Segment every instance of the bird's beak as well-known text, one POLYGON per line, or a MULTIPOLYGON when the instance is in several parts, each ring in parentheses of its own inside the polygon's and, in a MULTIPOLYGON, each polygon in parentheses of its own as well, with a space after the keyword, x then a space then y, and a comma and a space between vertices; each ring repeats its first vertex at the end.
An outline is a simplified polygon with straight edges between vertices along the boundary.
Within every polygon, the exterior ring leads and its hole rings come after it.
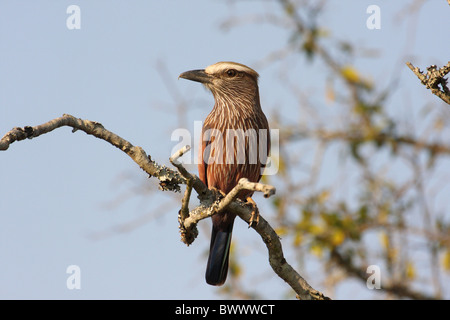
POLYGON ((206 73, 204 69, 199 69, 201 70, 193 70, 184 72, 179 75, 179 78, 182 78, 202 83, 206 84, 211 82, 211 81, 213 77, 210 75, 206 73))

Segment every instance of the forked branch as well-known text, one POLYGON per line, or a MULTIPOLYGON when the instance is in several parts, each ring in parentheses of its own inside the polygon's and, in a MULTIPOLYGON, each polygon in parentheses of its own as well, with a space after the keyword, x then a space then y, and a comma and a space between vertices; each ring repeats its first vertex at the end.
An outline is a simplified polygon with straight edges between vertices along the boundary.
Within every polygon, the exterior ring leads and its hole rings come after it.
MULTIPOLYGON (((251 209, 235 197, 241 189, 263 192, 266 198, 275 193, 275 188, 264 184, 250 182, 246 179, 241 179, 238 184, 229 194, 224 196, 214 191, 208 189, 198 177, 189 173, 177 159, 190 149, 185 147, 170 158, 171 163, 179 170, 177 171, 156 163, 141 147, 135 146, 126 140, 104 128, 100 123, 81 119, 66 114, 62 116, 35 127, 27 126, 22 128, 16 127, 6 133, 0 141, 0 150, 7 150, 12 143, 26 139, 31 139, 64 126, 68 126, 73 128, 72 132, 79 130, 108 142, 124 152, 150 176, 159 179, 160 190, 180 191, 180 184, 187 184, 179 215, 180 228, 184 237, 183 241, 188 244, 193 242, 198 232, 196 226, 199 221, 219 212, 225 208, 237 214, 240 218, 249 223, 251 218, 251 209), (196 191, 201 204, 190 212, 188 206, 192 188, 196 191)), ((284 257, 280 240, 275 231, 265 219, 260 216, 259 223, 251 226, 261 237, 268 248, 269 262, 276 274, 288 283, 297 294, 300 299, 330 299, 314 289, 288 264, 284 257)))
POLYGON ((410 62, 405 63, 414 73, 420 80, 422 84, 426 86, 426 88, 431 90, 433 94, 434 94, 440 98, 449 105, 450 103, 450 90, 447 86, 449 80, 444 77, 450 72, 450 60, 446 65, 441 68, 437 68, 437 66, 433 65, 427 68, 427 72, 425 75, 418 67, 414 67, 410 62))

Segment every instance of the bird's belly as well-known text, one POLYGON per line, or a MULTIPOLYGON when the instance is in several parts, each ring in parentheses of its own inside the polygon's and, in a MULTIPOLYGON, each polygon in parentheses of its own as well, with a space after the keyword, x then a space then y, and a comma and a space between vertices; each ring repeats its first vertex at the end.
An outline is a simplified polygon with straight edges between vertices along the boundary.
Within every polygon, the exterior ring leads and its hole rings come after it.
MULTIPOLYGON (((250 181, 254 182, 258 182, 260 178, 261 174, 260 175, 261 166, 259 163, 255 164, 230 164, 224 163, 222 164, 214 163, 207 166, 208 187, 210 188, 213 187, 218 189, 225 193, 230 192, 237 184, 241 178, 246 178, 250 181)), ((239 194, 239 198, 244 198, 250 195, 252 192, 243 192, 239 194)))

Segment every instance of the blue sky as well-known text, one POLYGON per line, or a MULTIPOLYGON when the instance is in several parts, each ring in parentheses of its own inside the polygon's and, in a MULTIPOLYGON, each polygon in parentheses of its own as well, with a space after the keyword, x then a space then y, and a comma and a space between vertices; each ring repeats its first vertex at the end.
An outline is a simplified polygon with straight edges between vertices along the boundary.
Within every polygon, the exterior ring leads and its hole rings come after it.
MULTIPOLYGON (((37 125, 67 113, 82 118, 100 122, 108 129, 146 150, 157 162, 167 164, 174 142, 169 140, 172 132, 182 124, 192 130, 194 122, 205 118, 213 103, 212 96, 196 83, 176 79, 181 72, 205 67, 218 61, 231 60, 259 68, 262 106, 268 115, 275 110, 297 113, 296 99, 289 95, 279 80, 283 72, 306 91, 311 90, 313 102, 323 103, 323 97, 313 97, 324 77, 317 75, 317 65, 298 55, 290 56, 284 63, 264 64, 264 57, 288 44, 290 34, 282 28, 267 24, 244 23, 231 29, 222 29, 221 24, 229 18, 242 18, 280 11, 279 5, 271 1, 19 1, 4 0, 0 5, 0 136, 15 126, 37 125), (67 30, 67 6, 77 4, 81 10, 81 30, 67 30)), ((203 281, 209 238, 209 220, 200 224, 200 235, 191 247, 186 247, 179 239, 177 217, 180 196, 159 192, 156 179, 150 179, 124 154, 105 142, 67 128, 62 128, 38 138, 15 143, 0 156, 0 299, 211 299, 223 297, 203 281), (68 290, 66 267, 77 264, 81 271, 81 290, 68 290), (123 229, 134 220, 138 226, 129 231, 123 229)), ((386 83, 400 74, 402 78, 397 95, 392 98, 393 112, 404 112, 407 106, 403 99, 416 103, 417 110, 430 99, 429 94, 403 64, 410 57, 418 66, 443 65, 449 60, 450 42, 441 40, 450 26, 450 8, 445 1, 430 1, 424 4, 414 23, 399 14, 407 1, 348 1, 330 2, 322 19, 333 35, 379 52, 377 58, 358 59, 357 67, 371 77, 375 83, 386 83), (382 15, 382 30, 368 30, 365 25, 369 4, 379 4, 382 15), (410 27, 416 27, 414 38, 408 38, 410 27), (439 28, 429 21, 439 21, 439 28)), ((274 275, 267 261, 266 250, 258 235, 241 223, 236 223, 233 237, 237 239, 247 284, 264 293, 263 298, 283 298, 288 291, 284 283, 274 275)), ((355 284, 350 283, 335 295, 346 298, 355 284)), ((311 278, 310 284, 320 290, 322 284, 311 278)), ((337 112, 324 109, 325 117, 337 112)), ((264 202, 263 197, 256 197, 256 202, 264 202)))

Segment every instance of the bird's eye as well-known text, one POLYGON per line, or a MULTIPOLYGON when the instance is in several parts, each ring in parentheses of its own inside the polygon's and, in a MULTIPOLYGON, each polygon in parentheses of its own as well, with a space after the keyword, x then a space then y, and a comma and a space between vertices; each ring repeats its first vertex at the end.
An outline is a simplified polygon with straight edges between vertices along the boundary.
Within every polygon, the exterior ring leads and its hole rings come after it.
POLYGON ((233 69, 228 69, 226 73, 228 77, 232 77, 236 76, 237 72, 237 71, 233 69))

